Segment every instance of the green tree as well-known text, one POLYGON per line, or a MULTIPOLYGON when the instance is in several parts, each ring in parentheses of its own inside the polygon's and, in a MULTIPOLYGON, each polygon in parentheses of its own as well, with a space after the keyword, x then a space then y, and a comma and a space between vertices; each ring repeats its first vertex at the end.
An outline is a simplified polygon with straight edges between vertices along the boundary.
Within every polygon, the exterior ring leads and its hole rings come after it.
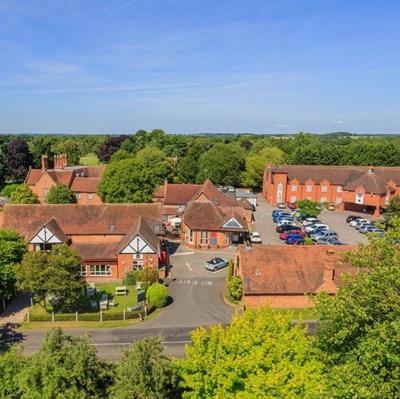
POLYGON ((32 191, 27 184, 24 183, 15 189, 11 195, 11 202, 14 204, 36 204, 40 203, 38 196, 34 193, 32 191))
POLYGON ((21 349, 18 350, 16 347, 13 347, 2 355, 0 351, 0 398, 5 399, 20 399, 22 393, 20 389, 20 377, 26 369, 29 363, 29 359, 24 356, 21 349))
POLYGON ((52 149, 60 139, 59 136, 52 136, 46 135, 44 136, 40 135, 38 136, 34 136, 32 140, 28 144, 33 157, 33 161, 36 166, 39 167, 41 166, 41 155, 47 155, 50 162, 52 162, 54 157, 54 153, 52 149))
POLYGON ((297 206, 299 210, 300 215, 308 217, 317 217, 319 214, 321 209, 319 203, 306 199, 297 202, 297 206))
POLYGON ((315 343, 328 370, 329 376, 327 380, 329 398, 351 399, 355 398, 372 399, 386 399, 400 397, 400 276, 400 247, 392 243, 400 241, 400 220, 393 220, 393 227, 388 230, 387 235, 383 238, 371 235, 369 244, 359 245, 357 249, 347 254, 345 260, 360 270, 355 274, 347 275, 342 286, 334 297, 321 293, 316 300, 316 309, 320 320, 315 343))
POLYGON ((76 198, 72 191, 70 190, 68 186, 61 184, 60 185, 54 186, 50 189, 47 196, 46 201, 49 204, 71 204, 76 202, 76 198))
POLYGON ((234 301, 240 301, 242 297, 243 293, 243 282, 241 278, 237 276, 231 278, 227 285, 229 295, 233 300, 234 301))
POLYGON ((266 147, 258 154, 253 153, 246 156, 245 161, 245 170, 241 173, 240 178, 241 185, 244 187, 249 187, 254 189, 258 189, 262 186, 263 176, 264 171, 266 163, 269 162, 275 165, 281 165, 285 163, 285 153, 281 149, 274 147, 266 147))
POLYGON ((85 282, 80 274, 82 262, 82 260, 77 251, 65 245, 54 245, 50 252, 30 252, 26 253, 17 271, 17 276, 18 286, 23 289, 32 292, 37 299, 43 303, 46 296, 53 295, 59 300, 59 308, 69 310, 77 310, 79 306, 79 300, 85 288, 85 282))
POLYGON ((187 357, 180 362, 184 398, 222 398, 226 399, 233 398, 253 399, 264 398, 281 398, 290 399, 307 398, 314 399, 322 396, 324 385, 323 364, 313 357, 310 343, 300 325, 291 326, 290 317, 267 309, 255 311, 245 311, 243 315, 238 314, 234 315, 230 326, 226 327, 218 325, 207 329, 201 328, 192 333, 193 345, 186 348, 187 357))
POLYGON ((147 289, 146 294, 146 298, 149 304, 156 307, 157 308, 161 308, 165 306, 167 302, 168 296, 168 288, 162 284, 155 282, 157 283, 154 283, 147 289))
POLYGON ((83 155, 82 146, 77 140, 73 139, 66 139, 56 144, 52 149, 53 153, 62 154, 67 154, 68 161, 68 165, 74 166, 75 165, 79 165, 80 157, 83 155))
POLYGON ((199 171, 196 177, 197 182, 201 183, 208 178, 216 185, 228 185, 239 186, 239 176, 244 167, 244 149, 235 143, 230 144, 217 144, 211 149, 201 156, 199 162, 199 171))
POLYGON ((49 332, 40 350, 29 360, 29 364, 19 376, 20 399, 102 399, 107 397, 107 390, 113 382, 112 366, 99 359, 96 355, 96 350, 87 337, 80 338, 64 335, 60 329, 54 329, 49 332))
POLYGON ((400 195, 395 195, 395 196, 391 198, 385 210, 384 217, 384 219, 387 225, 391 225, 391 222, 393 218, 399 218, 400 220, 400 195))
POLYGON ((176 399, 180 397, 179 379, 178 372, 174 364, 164 353, 163 347, 160 338, 156 337, 148 337, 139 341, 132 343, 130 350, 124 352, 122 359, 116 370, 116 381, 111 390, 110 398, 114 399, 176 399))
POLYGON ((0 230, 0 300, 3 299, 7 300, 13 296, 16 278, 16 269, 18 264, 27 250, 27 246, 25 242, 18 233, 8 230, 0 230))
POLYGON ((165 179, 171 179, 173 175, 173 169, 172 165, 168 160, 164 152, 157 148, 153 147, 147 147, 138 152, 134 158, 120 160, 112 162, 108 165, 98 188, 98 193, 104 201, 109 203, 128 202, 150 202, 155 188, 159 185, 163 183, 165 179))

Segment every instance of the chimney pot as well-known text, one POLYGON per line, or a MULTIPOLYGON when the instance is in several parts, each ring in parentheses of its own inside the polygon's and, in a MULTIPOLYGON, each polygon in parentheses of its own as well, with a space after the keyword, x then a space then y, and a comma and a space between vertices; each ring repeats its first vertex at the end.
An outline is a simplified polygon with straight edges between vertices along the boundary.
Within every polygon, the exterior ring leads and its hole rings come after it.
POLYGON ((44 170, 48 169, 48 159, 47 155, 42 155, 41 158, 41 168, 44 170))

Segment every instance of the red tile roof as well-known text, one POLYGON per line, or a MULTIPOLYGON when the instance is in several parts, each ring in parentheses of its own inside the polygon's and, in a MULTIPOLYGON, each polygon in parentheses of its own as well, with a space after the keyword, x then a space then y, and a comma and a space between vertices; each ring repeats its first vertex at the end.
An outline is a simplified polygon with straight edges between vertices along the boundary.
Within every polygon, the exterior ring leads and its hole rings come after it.
POLYGON ((88 177, 75 177, 72 183, 71 187, 71 191, 75 193, 79 193, 83 192, 90 193, 96 193, 98 184, 99 184, 101 180, 100 178, 88 177))
POLYGON ((250 250, 243 246, 238 248, 239 260, 239 267, 241 268, 244 282, 244 295, 262 295, 293 294, 316 293, 324 283, 324 272, 326 257, 331 255, 335 272, 335 278, 329 282, 334 287, 340 283, 340 273, 355 271, 350 265, 342 264, 340 259, 343 252, 354 249, 354 246, 328 246, 324 245, 312 246, 258 245, 254 245, 250 250), (327 255, 327 251, 335 252, 327 255))
POLYGON ((197 192, 201 186, 194 184, 171 184, 167 183, 165 192, 164 205, 186 205, 193 197, 197 192))
POLYGON ((193 196, 192 200, 195 200, 199 198, 201 194, 205 195, 209 201, 214 203, 219 206, 236 207, 237 203, 236 199, 230 196, 220 192, 208 178, 202 185, 195 195, 193 196))
POLYGON ((120 236, 116 236, 112 237, 108 236, 103 237, 99 237, 94 241, 88 241, 83 242, 79 241, 72 241, 71 247, 77 250, 85 262, 86 261, 117 261, 118 248, 120 241, 120 236))

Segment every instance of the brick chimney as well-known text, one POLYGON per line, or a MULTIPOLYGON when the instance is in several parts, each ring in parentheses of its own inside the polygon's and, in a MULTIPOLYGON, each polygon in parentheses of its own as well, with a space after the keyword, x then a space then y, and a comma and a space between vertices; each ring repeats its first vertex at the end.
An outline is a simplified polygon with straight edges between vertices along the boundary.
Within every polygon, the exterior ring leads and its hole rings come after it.
POLYGON ((47 155, 42 155, 41 158, 41 169, 43 170, 47 170, 49 166, 48 158, 47 155))
POLYGON ((54 156, 54 169, 62 169, 69 165, 68 164, 67 154, 59 154, 54 156))
POLYGON ((335 267, 336 255, 335 251, 331 250, 326 250, 323 262, 324 262, 323 279, 322 284, 317 288, 316 292, 320 292, 323 291, 329 293, 336 293, 336 284, 334 283, 335 267))

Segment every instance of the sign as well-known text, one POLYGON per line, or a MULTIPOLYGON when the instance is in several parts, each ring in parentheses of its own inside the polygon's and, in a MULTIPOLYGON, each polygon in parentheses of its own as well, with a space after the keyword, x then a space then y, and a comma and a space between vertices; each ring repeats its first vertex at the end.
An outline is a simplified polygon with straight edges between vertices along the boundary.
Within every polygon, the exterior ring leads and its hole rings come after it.
POLYGON ((145 300, 145 291, 138 291, 137 294, 137 303, 144 302, 145 300))

